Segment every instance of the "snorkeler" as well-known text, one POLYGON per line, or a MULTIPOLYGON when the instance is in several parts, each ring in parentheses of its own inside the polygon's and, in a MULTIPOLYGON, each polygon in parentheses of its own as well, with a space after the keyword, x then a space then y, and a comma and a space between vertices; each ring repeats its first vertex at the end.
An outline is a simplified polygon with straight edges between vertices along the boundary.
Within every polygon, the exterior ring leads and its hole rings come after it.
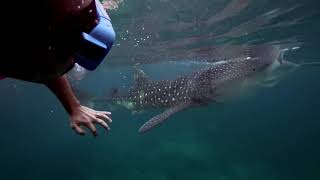
MULTIPOLYGON (((93 70, 99 65, 109 52, 115 38, 115 34, 109 17, 98 0, 48 0, 48 15, 47 36, 46 45, 42 44, 40 49, 46 52, 44 53, 36 48, 26 51, 27 53, 22 55, 25 58, 17 58, 13 60, 0 60, 0 79, 6 77, 13 78, 46 85, 58 98, 66 110, 70 117, 70 126, 80 135, 84 135, 85 131, 83 127, 89 128, 95 137, 98 134, 95 125, 98 124, 107 130, 110 129, 108 124, 112 121, 110 117, 111 112, 101 111, 97 111, 81 105, 79 101, 74 94, 67 78, 66 73, 74 67, 75 63, 89 70, 93 70)), ((38 29, 32 28, 36 31, 38 29)))

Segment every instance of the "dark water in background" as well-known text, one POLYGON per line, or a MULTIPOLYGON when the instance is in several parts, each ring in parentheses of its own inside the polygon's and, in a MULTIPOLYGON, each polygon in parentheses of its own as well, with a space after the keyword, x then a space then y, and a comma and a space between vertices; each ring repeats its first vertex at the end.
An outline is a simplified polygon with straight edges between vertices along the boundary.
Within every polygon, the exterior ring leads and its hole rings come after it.
MULTIPOLYGON (((99 128, 100 135, 97 139, 90 136, 80 137, 74 134, 68 125, 67 116, 57 100, 45 87, 19 81, 6 79, 0 82, 0 116, 1 128, 0 143, 0 179, 77 179, 81 180, 128 179, 144 179, 167 180, 184 179, 251 180, 320 179, 320 135, 319 94, 320 90, 319 69, 312 68, 299 70, 291 74, 274 87, 260 90, 253 95, 234 102, 222 104, 213 104, 207 107, 192 109, 178 114, 160 127, 143 136, 137 134, 138 127, 158 111, 148 112, 138 115, 132 115, 130 111, 123 109, 113 110, 113 121, 110 133, 105 133, 99 128)), ((289 51, 284 55, 286 59, 295 62, 320 60, 317 43, 320 30, 318 3, 313 0, 287 0, 283 1, 257 0, 239 0, 240 4, 236 5, 225 13, 221 13, 230 1, 222 0, 152 0, 130 1, 123 0, 118 9, 109 12, 118 35, 114 48, 104 64, 96 71, 90 74, 78 85, 97 95, 106 94, 109 88, 117 86, 127 86, 132 79, 132 69, 130 65, 141 63, 149 63, 198 58, 208 58, 208 51, 199 54, 197 50, 202 47, 277 42, 292 44, 300 49, 289 51), (271 14, 265 18, 264 13, 271 14)), ((155 78, 169 78, 173 74, 179 74, 185 67, 175 66, 165 67, 156 64, 145 70, 155 78)), ((109 110, 107 105, 97 104, 96 108, 109 110)), ((230 52, 225 47, 225 53, 230 52)))

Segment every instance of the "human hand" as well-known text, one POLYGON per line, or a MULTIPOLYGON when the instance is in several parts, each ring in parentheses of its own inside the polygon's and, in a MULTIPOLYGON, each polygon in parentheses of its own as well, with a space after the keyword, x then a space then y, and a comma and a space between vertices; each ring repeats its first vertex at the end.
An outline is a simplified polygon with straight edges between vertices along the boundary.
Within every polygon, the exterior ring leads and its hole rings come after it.
POLYGON ((81 126, 83 126, 87 127, 91 131, 94 136, 97 136, 97 131, 95 125, 96 124, 98 124, 105 128, 109 132, 110 128, 106 122, 111 123, 112 121, 110 117, 111 113, 112 112, 100 111, 96 111, 90 108, 83 106, 79 105, 81 106, 75 108, 71 114, 70 119, 70 125, 72 129, 74 129, 77 134, 81 135, 85 135, 85 132, 81 126))

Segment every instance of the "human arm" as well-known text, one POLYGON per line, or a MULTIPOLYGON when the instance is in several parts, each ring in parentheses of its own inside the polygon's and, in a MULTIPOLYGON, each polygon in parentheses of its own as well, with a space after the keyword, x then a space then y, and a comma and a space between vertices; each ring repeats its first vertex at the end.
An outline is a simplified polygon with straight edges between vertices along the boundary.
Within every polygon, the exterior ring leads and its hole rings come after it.
POLYGON ((111 113, 104 111, 96 111, 90 108, 81 105, 79 101, 74 94, 66 75, 63 75, 53 80, 47 81, 43 83, 55 94, 62 104, 68 113, 70 117, 70 125, 79 135, 83 135, 86 133, 81 126, 85 126, 90 129, 94 136, 96 136, 97 132, 95 124, 99 124, 107 130, 110 129, 107 123, 111 123, 112 121, 110 117, 111 113))

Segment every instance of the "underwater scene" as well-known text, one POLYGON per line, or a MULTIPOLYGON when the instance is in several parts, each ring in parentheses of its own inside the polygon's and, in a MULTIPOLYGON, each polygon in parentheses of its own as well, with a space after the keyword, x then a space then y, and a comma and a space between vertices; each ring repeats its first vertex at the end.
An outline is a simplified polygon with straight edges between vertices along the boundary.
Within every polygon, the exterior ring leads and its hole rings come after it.
POLYGON ((85 136, 79 136, 70 127, 67 113, 56 97, 43 85, 7 78, 0 81, 0 120, 2 127, 0 133, 0 180, 130 180, 309 180, 320 180, 320 174, 320 55, 319 47, 320 19, 320 2, 313 0, 106 0, 102 2, 112 20, 112 24, 116 34, 116 39, 108 55, 95 71, 87 71, 77 64, 67 74, 76 95, 83 105, 99 110, 112 112, 112 122, 109 133, 98 125, 98 136, 94 138, 87 128, 85 136))

